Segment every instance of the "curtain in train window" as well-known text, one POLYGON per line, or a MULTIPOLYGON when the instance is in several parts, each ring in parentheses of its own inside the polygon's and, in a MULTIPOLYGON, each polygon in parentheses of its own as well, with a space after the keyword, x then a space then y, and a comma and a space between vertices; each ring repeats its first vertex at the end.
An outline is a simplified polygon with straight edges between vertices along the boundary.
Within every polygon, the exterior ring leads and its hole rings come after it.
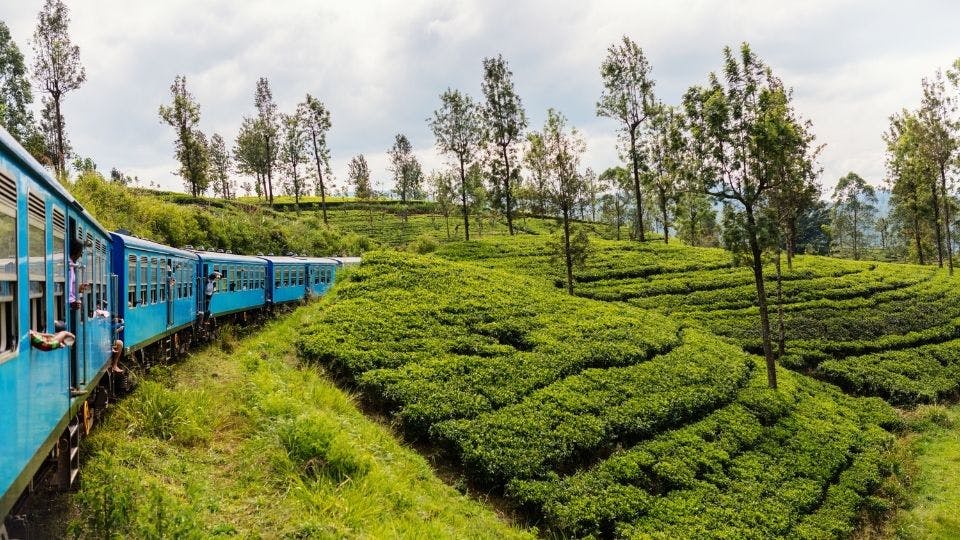
POLYGON ((43 332, 47 332, 46 309, 46 252, 47 254, 45 204, 42 198, 31 192, 28 196, 28 244, 29 304, 29 325, 31 329, 43 332))
POLYGON ((128 307, 135 308, 137 304, 136 292, 137 282, 137 257, 134 255, 129 255, 128 259, 127 278, 128 307))
POLYGON ((12 178, 0 173, 0 362, 18 347, 18 338, 17 289, 17 193, 16 186, 12 178))

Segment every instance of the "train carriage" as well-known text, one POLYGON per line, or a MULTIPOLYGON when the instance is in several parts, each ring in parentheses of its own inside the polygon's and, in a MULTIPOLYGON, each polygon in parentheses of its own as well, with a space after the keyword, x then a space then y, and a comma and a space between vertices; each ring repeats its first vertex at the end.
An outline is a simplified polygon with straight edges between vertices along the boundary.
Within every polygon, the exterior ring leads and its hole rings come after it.
POLYGON ((197 317, 197 267, 199 258, 196 254, 117 232, 112 234, 114 245, 113 269, 118 276, 118 289, 123 299, 118 306, 118 312, 125 324, 122 336, 127 352, 140 350, 160 340, 192 326, 197 317))
POLYGON ((304 300, 306 293, 306 265, 304 260, 296 257, 278 256, 268 256, 261 258, 267 262, 267 280, 269 287, 266 300, 268 304, 276 305, 304 300))
MULTIPOLYGON (((209 311, 209 316, 218 317, 262 308, 266 303, 268 285, 267 280, 267 261, 257 257, 207 251, 197 251, 201 272, 201 286, 206 287, 205 279, 213 273, 217 273, 222 277, 216 283, 216 289, 211 298, 209 307, 199 306, 200 311, 209 311)), ((205 291, 201 291, 200 296, 201 302, 205 301, 205 291)))
POLYGON ((5 516, 42 465, 51 457, 59 458, 60 485, 71 485, 79 468, 79 431, 90 426, 88 400, 98 396, 98 386, 107 369, 114 332, 113 316, 115 305, 109 261, 113 250, 108 231, 102 229, 71 195, 5 131, 0 128, 0 394, 0 435, 0 516, 5 516), (52 333, 63 327, 75 336, 74 346, 46 351, 31 345, 30 332, 52 333), (74 262, 67 256, 73 249, 80 253, 74 262))
POLYGON ((304 257, 303 260, 306 268, 305 281, 305 288, 308 296, 316 296, 323 295, 332 284, 335 276, 336 270, 339 265, 337 261, 331 258, 320 258, 304 257))

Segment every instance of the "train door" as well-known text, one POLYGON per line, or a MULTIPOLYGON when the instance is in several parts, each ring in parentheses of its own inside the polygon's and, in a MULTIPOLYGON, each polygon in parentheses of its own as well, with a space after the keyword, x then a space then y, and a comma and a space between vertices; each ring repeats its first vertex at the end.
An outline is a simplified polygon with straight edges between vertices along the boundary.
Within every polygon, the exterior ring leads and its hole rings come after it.
POLYGON ((67 324, 68 331, 75 335, 76 341, 74 346, 70 348, 69 379, 72 391, 77 391, 86 383, 85 364, 82 353, 85 349, 86 343, 86 325, 87 321, 84 298, 84 294, 86 281, 84 259, 85 248, 82 228, 78 226, 74 217, 69 217, 68 274, 67 294, 69 305, 69 314, 67 324))
POLYGON ((162 286, 162 290, 166 291, 165 294, 167 310, 167 327, 169 328, 173 326, 174 322, 174 301, 175 297, 174 290, 172 286, 173 282, 173 272, 172 259, 162 259, 165 263, 166 267, 165 272, 165 277, 162 286))

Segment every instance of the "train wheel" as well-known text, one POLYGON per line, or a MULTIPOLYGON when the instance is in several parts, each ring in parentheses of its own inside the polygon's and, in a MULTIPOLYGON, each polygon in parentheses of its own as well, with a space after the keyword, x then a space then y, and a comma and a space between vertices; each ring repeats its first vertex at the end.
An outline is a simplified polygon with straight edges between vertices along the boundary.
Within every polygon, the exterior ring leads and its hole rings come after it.
POLYGON ((85 436, 90 434, 94 424, 94 412, 90 404, 89 399, 83 403, 80 413, 80 415, 85 436))

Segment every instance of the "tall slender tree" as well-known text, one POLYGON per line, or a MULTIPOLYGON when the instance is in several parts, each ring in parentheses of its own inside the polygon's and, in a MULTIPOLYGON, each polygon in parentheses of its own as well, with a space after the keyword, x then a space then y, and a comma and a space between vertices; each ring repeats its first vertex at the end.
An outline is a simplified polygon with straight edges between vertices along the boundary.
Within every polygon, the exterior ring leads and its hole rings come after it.
POLYGON ((241 174, 253 175, 255 182, 251 187, 258 197, 265 196, 266 162, 266 151, 263 138, 260 133, 260 122, 255 118, 244 117, 233 150, 233 154, 237 170, 241 174))
POLYGON ((257 119, 259 124, 258 129, 258 134, 262 138, 265 155, 265 181, 264 185, 266 198, 272 206, 274 201, 273 184, 273 174, 279 155, 277 140, 279 136, 280 128, 277 109, 267 77, 261 77, 257 83, 255 93, 255 103, 258 113, 257 119))
POLYGON ((550 166, 550 174, 549 193, 562 218, 563 230, 562 248, 566 274, 567 291, 570 295, 574 295, 573 270, 576 255, 571 242, 571 220, 573 216, 574 205, 582 189, 582 176, 578 170, 581 158, 587 149, 579 132, 574 128, 567 129, 567 120, 563 115, 553 109, 549 109, 542 133, 550 166))
POLYGON ((196 198, 206 192, 209 182, 209 154, 205 136, 199 129, 200 109, 199 105, 187 89, 185 76, 178 75, 170 88, 173 100, 170 105, 160 105, 159 112, 161 120, 173 127, 176 133, 176 156, 180 164, 179 174, 192 195, 196 198))
POLYGON ((15 139, 30 150, 29 146, 31 137, 37 132, 33 115, 29 107, 33 100, 33 95, 27 73, 23 55, 13 39, 7 26, 4 22, 0 20, 0 126, 4 127, 15 139))
POLYGON ((332 175, 330 164, 330 153, 327 143, 326 134, 332 126, 329 112, 322 102, 307 93, 305 102, 300 104, 301 114, 304 119, 305 125, 311 144, 312 153, 315 163, 315 171, 317 175, 316 189, 321 197, 322 212, 324 224, 328 224, 325 178, 330 179, 332 175))
POLYGON ((358 199, 365 200, 370 200, 373 196, 373 191, 371 183, 369 167, 364 155, 360 154, 352 158, 348 165, 348 177, 354 188, 355 195, 358 199))
POLYGON ((529 178, 536 199, 535 212, 542 217, 547 214, 547 184, 549 177, 549 166, 545 143, 540 133, 533 132, 527 135, 527 142, 523 160, 530 173, 529 178))
POLYGON ((65 94, 79 88, 86 79, 85 70, 80 63, 79 47, 71 42, 68 31, 70 21, 68 8, 62 0, 46 0, 38 16, 38 24, 33 36, 34 60, 33 74, 42 89, 49 96, 51 108, 51 118, 56 137, 52 144, 55 154, 54 167, 58 176, 64 181, 66 176, 66 160, 68 156, 62 110, 62 101, 65 94))
POLYGON ((212 181, 214 193, 218 194, 226 200, 234 196, 230 177, 231 161, 230 155, 226 148, 225 142, 221 135, 215 133, 211 136, 209 149, 210 153, 209 159, 210 169, 209 175, 212 181))
POLYGON ((477 107, 469 96, 456 90, 449 89, 441 95, 441 107, 434 112, 432 118, 427 120, 435 135, 437 147, 440 152, 453 158, 459 170, 461 203, 465 239, 469 241, 469 219, 467 167, 475 161, 480 146, 482 135, 482 121, 477 107))
POLYGON ((947 92, 943 73, 938 70, 932 79, 923 78, 923 96, 919 114, 923 131, 923 144, 926 154, 932 162, 939 181, 932 181, 934 186, 938 186, 943 209, 942 218, 949 274, 953 275, 953 255, 951 221, 951 209, 952 201, 949 182, 952 170, 956 167, 957 150, 960 145, 960 126, 954 116, 957 109, 955 98, 947 92))
POLYGON ((397 134, 393 145, 388 151, 390 162, 390 172, 394 175, 395 191, 400 197, 402 203, 406 203, 408 198, 413 196, 422 190, 422 169, 414 154, 412 145, 407 137, 402 134, 397 134))
POLYGON ((487 142, 497 148, 495 155, 499 165, 496 169, 503 175, 499 181, 505 200, 505 211, 510 236, 514 234, 513 221, 513 188, 518 176, 515 164, 517 160, 518 148, 522 140, 523 132, 527 125, 527 121, 520 97, 516 93, 512 79, 512 74, 501 54, 494 58, 484 58, 483 63, 484 76, 481 87, 484 97, 484 103, 481 109, 484 125, 484 137, 487 142))
POLYGON ((873 229, 873 216, 876 211, 877 199, 875 189, 856 173, 850 172, 848 174, 840 178, 835 188, 833 196, 835 203, 835 212, 844 216, 849 224, 849 233, 854 259, 858 260, 860 256, 860 250, 863 246, 867 230, 873 229))
POLYGON ((782 84, 744 42, 737 53, 727 46, 724 50, 723 80, 711 73, 707 87, 691 87, 683 97, 691 135, 704 151, 698 153, 703 162, 697 169, 705 173, 701 178, 703 192, 730 203, 731 219, 741 223, 751 255, 760 316, 761 334, 770 388, 777 388, 776 367, 771 341, 770 325, 763 270, 760 218, 770 192, 784 179, 777 167, 779 156, 791 152, 802 143, 792 111, 789 94, 782 84))
POLYGON ((637 237, 640 242, 645 241, 643 226, 644 219, 640 172, 641 166, 638 148, 639 129, 650 115, 654 101, 653 87, 654 83, 650 76, 650 66, 641 48, 627 36, 623 36, 620 44, 611 45, 600 69, 604 87, 601 97, 597 104, 597 115, 619 120, 626 152, 633 174, 637 221, 637 237))
POLYGON ((281 114, 282 135, 279 141, 280 161, 287 178, 285 185, 287 193, 294 196, 295 202, 295 209, 299 214, 300 208, 299 204, 301 198, 306 192, 306 177, 304 169, 309 161, 308 137, 304 124, 304 120, 298 111, 292 114, 281 114))

